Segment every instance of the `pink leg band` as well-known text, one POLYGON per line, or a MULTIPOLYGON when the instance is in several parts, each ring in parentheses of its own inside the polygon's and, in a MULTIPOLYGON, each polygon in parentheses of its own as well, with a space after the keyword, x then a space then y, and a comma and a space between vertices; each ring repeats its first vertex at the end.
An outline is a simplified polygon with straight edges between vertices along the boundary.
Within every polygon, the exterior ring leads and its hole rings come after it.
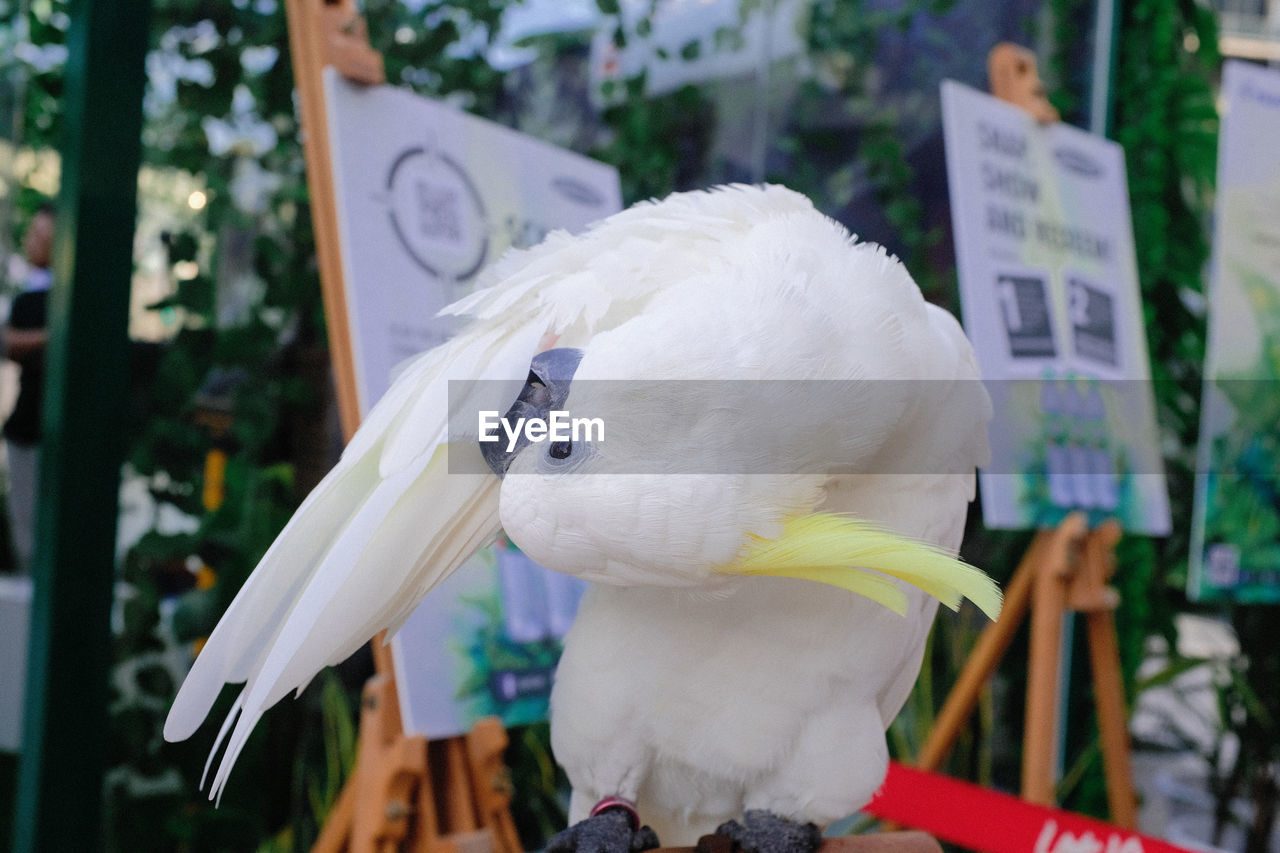
POLYGON ((633 831, 639 829, 641 825, 635 803, 625 798, 618 796, 609 796, 600 801, 591 809, 590 816, 593 817, 607 810, 617 808, 628 813, 633 831))

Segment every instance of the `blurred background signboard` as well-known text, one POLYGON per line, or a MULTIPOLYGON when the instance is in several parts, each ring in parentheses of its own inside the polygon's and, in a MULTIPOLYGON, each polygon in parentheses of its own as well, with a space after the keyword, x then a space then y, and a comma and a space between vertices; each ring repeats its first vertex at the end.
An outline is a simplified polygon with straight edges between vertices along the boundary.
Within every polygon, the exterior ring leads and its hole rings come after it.
MULTIPOLYGON (((509 248, 529 247, 557 228, 576 231, 622 208, 616 169, 396 87, 358 87, 326 68, 326 89, 347 306, 362 417, 389 387, 394 369, 404 360, 445 341, 456 329, 456 319, 436 316, 439 309, 470 292, 482 270, 509 248)), ((483 548, 429 597, 391 641, 405 732, 439 738, 465 733, 479 716, 498 715, 508 727, 543 719, 561 640, 575 613, 583 582, 541 568, 504 540, 483 548)))
POLYGON ((1222 90, 1223 112, 1218 153, 1217 202, 1213 242, 1208 335, 1188 591, 1193 599, 1230 599, 1242 602, 1280 602, 1280 392, 1280 232, 1280 159, 1276 154, 1276 140, 1280 138, 1280 72, 1233 60, 1225 65, 1222 90))
POLYGON ((362 417, 387 389, 397 364, 446 340, 457 326, 453 319, 434 316, 441 308, 470 292, 480 271, 508 248, 532 246, 553 229, 579 230, 621 208, 621 196, 616 169, 404 90, 391 86, 361 87, 326 68, 326 83, 347 300, 362 417))
POLYGON ((1114 516, 1128 531, 1160 535, 1170 531, 1170 513, 1157 437, 1154 400, 1139 293, 1122 150, 1119 145, 1062 123, 1041 127, 1025 111, 953 81, 942 82, 943 127, 964 324, 973 344, 997 414, 991 425, 992 463, 980 472, 985 523, 994 528, 1053 526, 1072 510, 1084 510, 1097 519, 1114 516))

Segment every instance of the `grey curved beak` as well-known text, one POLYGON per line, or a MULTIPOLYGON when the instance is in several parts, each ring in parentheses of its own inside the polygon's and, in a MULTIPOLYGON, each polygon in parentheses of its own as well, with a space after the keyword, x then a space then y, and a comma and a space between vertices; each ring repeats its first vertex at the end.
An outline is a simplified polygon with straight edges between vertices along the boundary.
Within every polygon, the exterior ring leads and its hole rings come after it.
MULTIPOLYGON (((519 420, 535 418, 546 420, 552 411, 564 409, 572 379, 583 355, 583 350, 574 348, 558 348, 541 352, 532 359, 528 379, 516 399, 501 420, 508 423, 514 429, 519 420)), ((480 441, 481 454, 490 468, 500 478, 504 476, 513 459, 530 442, 524 435, 520 436, 511 450, 507 450, 507 441, 501 423, 489 431, 488 435, 498 435, 499 441, 480 441)))

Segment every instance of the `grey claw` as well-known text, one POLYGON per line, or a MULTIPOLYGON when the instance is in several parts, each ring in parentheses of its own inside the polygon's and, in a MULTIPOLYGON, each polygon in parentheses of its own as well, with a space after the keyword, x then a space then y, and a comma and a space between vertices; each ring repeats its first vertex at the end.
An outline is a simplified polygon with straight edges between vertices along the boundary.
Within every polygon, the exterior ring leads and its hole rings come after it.
POLYGON ((750 810, 744 813, 742 822, 730 821, 719 826, 716 832, 729 838, 746 853, 814 853, 822 842, 822 832, 814 823, 798 823, 764 810, 750 810))
POLYGON ((634 827, 630 813, 621 809, 607 809, 574 825, 552 837, 547 844, 546 853, 642 853, 660 846, 656 833, 648 826, 634 827))

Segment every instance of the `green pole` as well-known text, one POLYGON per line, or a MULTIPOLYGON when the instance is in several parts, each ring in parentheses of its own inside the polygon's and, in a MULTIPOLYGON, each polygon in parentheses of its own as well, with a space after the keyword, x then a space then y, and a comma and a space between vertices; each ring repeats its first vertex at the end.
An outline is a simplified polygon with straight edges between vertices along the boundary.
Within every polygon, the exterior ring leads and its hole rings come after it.
POLYGON ((33 570, 35 589, 32 605, 22 751, 14 835, 14 851, 91 851, 103 848, 102 791, 108 740, 108 677, 111 660, 110 616, 114 578, 113 558, 128 355, 127 326, 140 147, 141 107, 150 10, 149 0, 72 0, 63 103, 62 175, 54 249, 54 284, 50 299, 41 463, 33 570))
POLYGON ((1114 93, 1114 77, 1116 66, 1120 33, 1121 11, 1117 0, 1098 0, 1095 17, 1095 39, 1093 63, 1091 77, 1089 131, 1095 135, 1109 137, 1112 127, 1112 120, 1114 93))

